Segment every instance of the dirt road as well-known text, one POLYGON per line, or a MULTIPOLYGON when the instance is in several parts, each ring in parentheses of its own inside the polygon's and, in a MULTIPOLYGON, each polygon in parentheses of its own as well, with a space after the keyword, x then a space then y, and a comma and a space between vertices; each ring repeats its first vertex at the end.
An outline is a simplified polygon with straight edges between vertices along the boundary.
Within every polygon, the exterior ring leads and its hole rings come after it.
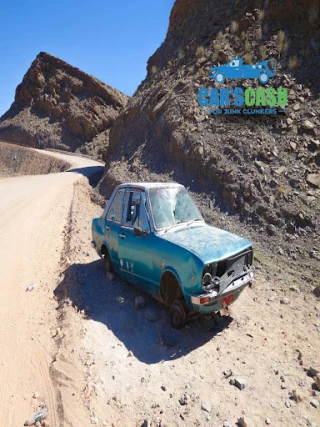
MULTIPOLYGON (((82 177, 81 171, 88 176, 95 173, 103 165, 90 160, 59 154, 47 153, 71 161, 74 171, 57 174, 30 176, 24 176, 0 180, 0 341, 1 345, 0 368, 0 426, 18 427, 44 403, 48 408, 51 426, 68 425, 64 420, 64 407, 50 375, 50 367, 56 344, 52 337, 57 320, 56 303, 53 297, 53 292, 58 279, 60 258, 65 242, 63 236, 64 228, 67 222, 74 191, 74 183, 82 177), (34 285, 34 289, 30 291, 25 290, 29 285, 34 285)), ((81 417, 81 410, 74 418, 81 417)))

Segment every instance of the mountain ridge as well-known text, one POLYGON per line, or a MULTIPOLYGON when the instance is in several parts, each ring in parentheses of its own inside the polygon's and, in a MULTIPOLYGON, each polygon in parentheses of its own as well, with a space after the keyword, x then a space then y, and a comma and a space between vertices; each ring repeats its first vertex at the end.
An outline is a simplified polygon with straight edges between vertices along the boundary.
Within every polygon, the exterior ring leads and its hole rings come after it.
POLYGON ((121 110, 126 104, 129 97, 104 83, 62 60, 44 52, 40 52, 24 76, 22 81, 17 87, 14 101, 10 108, 0 119, 0 138, 8 142, 18 143, 38 148, 55 148, 70 151, 80 150, 85 154, 90 154, 95 157, 100 156, 96 148, 101 144, 96 141, 102 141, 107 146, 109 129, 121 110))

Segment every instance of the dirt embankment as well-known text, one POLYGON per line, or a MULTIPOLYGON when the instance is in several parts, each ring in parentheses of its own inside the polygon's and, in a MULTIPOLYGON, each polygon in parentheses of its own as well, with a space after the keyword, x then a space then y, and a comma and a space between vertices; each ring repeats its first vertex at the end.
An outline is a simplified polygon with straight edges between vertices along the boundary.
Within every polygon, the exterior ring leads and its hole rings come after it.
POLYGON ((4 177, 24 175, 33 175, 53 173, 62 172, 70 168, 71 165, 66 161, 32 150, 19 146, 0 142, 0 178, 4 177))

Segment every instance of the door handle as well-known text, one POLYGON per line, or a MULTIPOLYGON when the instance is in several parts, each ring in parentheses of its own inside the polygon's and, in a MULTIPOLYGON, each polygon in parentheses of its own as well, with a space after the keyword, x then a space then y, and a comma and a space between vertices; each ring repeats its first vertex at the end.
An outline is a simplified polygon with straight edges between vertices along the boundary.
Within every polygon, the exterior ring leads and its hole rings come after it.
POLYGON ((119 237, 123 239, 127 238, 126 237, 126 235, 124 234, 119 234, 119 237))

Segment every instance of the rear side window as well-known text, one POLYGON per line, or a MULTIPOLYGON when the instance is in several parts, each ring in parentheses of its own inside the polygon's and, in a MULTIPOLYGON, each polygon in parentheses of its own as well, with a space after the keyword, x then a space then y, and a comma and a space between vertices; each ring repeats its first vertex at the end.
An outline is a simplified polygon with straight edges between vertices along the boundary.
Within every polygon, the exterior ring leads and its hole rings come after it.
POLYGON ((108 220, 120 223, 121 221, 122 212, 123 206, 123 202, 125 191, 123 190, 119 190, 114 199, 108 211, 107 216, 107 220, 108 220))

